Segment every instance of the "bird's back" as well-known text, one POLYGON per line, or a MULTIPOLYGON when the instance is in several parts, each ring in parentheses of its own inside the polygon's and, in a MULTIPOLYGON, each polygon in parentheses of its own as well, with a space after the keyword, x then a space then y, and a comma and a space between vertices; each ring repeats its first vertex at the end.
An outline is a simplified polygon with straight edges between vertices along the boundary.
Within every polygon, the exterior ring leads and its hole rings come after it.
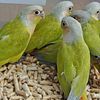
POLYGON ((45 19, 40 21, 36 28, 34 33, 31 38, 30 42, 26 50, 26 52, 29 51, 31 51, 37 48, 38 49, 39 49, 46 45, 51 43, 51 42, 55 41, 61 36, 62 32, 62 30, 60 26, 60 22, 52 15, 47 15, 45 19))

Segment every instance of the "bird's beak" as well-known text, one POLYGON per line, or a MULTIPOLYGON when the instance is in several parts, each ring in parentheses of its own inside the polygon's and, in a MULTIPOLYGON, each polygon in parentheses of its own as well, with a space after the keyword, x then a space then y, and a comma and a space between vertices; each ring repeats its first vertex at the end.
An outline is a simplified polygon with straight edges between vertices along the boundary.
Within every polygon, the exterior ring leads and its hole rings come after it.
POLYGON ((66 16, 70 16, 72 13, 72 11, 68 12, 66 12, 66 16))
POLYGON ((69 14, 69 16, 72 15, 72 11, 70 11, 69 14))
POLYGON ((43 12, 41 12, 40 17, 41 15, 42 19, 45 19, 45 13, 43 12))
POLYGON ((91 16, 96 20, 100 20, 97 18, 99 17, 95 15, 91 16))

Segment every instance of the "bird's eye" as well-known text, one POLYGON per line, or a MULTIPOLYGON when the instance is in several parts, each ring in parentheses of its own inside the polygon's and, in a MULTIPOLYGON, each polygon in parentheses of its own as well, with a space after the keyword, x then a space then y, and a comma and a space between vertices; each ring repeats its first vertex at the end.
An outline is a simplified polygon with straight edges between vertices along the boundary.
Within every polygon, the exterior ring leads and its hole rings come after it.
POLYGON ((97 15, 98 13, 99 15, 100 11, 97 11, 97 15))
POLYGON ((63 26, 65 26, 65 24, 66 23, 62 22, 63 26))
POLYGON ((66 24, 63 20, 62 22, 62 26, 65 27, 66 25, 66 24))
POLYGON ((73 16, 74 19, 77 19, 76 16, 73 16))
POLYGON ((40 11, 35 11, 35 14, 38 15, 40 14, 40 11))
POLYGON ((72 11, 72 7, 69 7, 69 11, 72 11))

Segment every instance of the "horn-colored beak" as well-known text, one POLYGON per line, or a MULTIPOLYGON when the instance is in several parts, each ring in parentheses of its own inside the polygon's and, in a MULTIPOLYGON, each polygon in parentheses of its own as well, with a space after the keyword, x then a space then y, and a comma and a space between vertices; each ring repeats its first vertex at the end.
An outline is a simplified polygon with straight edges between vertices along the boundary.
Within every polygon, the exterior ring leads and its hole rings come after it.
POLYGON ((65 14, 66 16, 70 16, 72 13, 72 11, 68 12, 65 12, 65 14))
POLYGON ((40 15, 44 20, 45 18, 45 14, 43 10, 40 15))

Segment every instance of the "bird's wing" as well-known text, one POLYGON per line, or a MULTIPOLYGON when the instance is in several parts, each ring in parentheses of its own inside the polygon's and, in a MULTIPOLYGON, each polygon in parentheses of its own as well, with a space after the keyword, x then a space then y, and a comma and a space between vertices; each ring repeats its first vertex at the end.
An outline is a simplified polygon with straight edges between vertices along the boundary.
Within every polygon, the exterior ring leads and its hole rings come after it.
MULTIPOLYGON (((71 88, 68 98, 68 100, 79 100, 79 99, 83 93, 86 87, 88 80, 89 76, 90 64, 90 55, 89 50, 87 46, 83 40, 81 41, 80 39, 79 43, 75 43, 77 44, 73 46, 73 48, 72 52, 76 52, 74 54, 73 66, 74 65, 76 71, 76 75, 73 79, 72 83, 71 84, 71 88)), ((66 71, 67 73, 67 70, 66 71)))
POLYGON ((99 25, 100 27, 99 23, 100 25, 99 21, 97 22, 96 20, 92 20, 90 21, 86 24, 83 26, 84 37, 85 41, 88 46, 90 50, 93 55, 98 56, 100 55, 100 29, 99 25))
POLYGON ((23 52, 23 51, 27 45, 27 41, 29 41, 28 39, 29 35, 27 31, 23 25, 23 24, 20 19, 16 18, 15 20, 8 23, 0 30, 0 64, 5 60, 10 59, 10 57, 13 58, 11 57, 16 56, 20 53, 23 52))
POLYGON ((37 26, 33 35, 32 36, 28 46, 26 50, 26 52, 29 51, 31 51, 36 48, 39 49, 48 44, 54 41, 60 37, 62 33, 62 30, 60 26, 60 22, 53 16, 51 15, 47 15, 45 19, 40 21, 38 25, 37 23, 37 26))
POLYGON ((68 96, 71 88, 71 84, 73 80, 74 76, 75 78, 76 73, 75 66, 74 68, 73 61, 73 52, 71 52, 72 50, 69 44, 69 46, 67 45, 65 44, 67 43, 62 42, 61 47, 59 49, 57 56, 57 63, 58 77, 60 84, 64 92, 65 96, 68 96))
POLYGON ((58 40, 54 42, 47 45, 40 49, 35 52, 35 55, 39 57, 37 58, 41 61, 45 62, 56 63, 57 57, 57 53, 60 46, 60 43, 61 39, 58 39, 58 40))

